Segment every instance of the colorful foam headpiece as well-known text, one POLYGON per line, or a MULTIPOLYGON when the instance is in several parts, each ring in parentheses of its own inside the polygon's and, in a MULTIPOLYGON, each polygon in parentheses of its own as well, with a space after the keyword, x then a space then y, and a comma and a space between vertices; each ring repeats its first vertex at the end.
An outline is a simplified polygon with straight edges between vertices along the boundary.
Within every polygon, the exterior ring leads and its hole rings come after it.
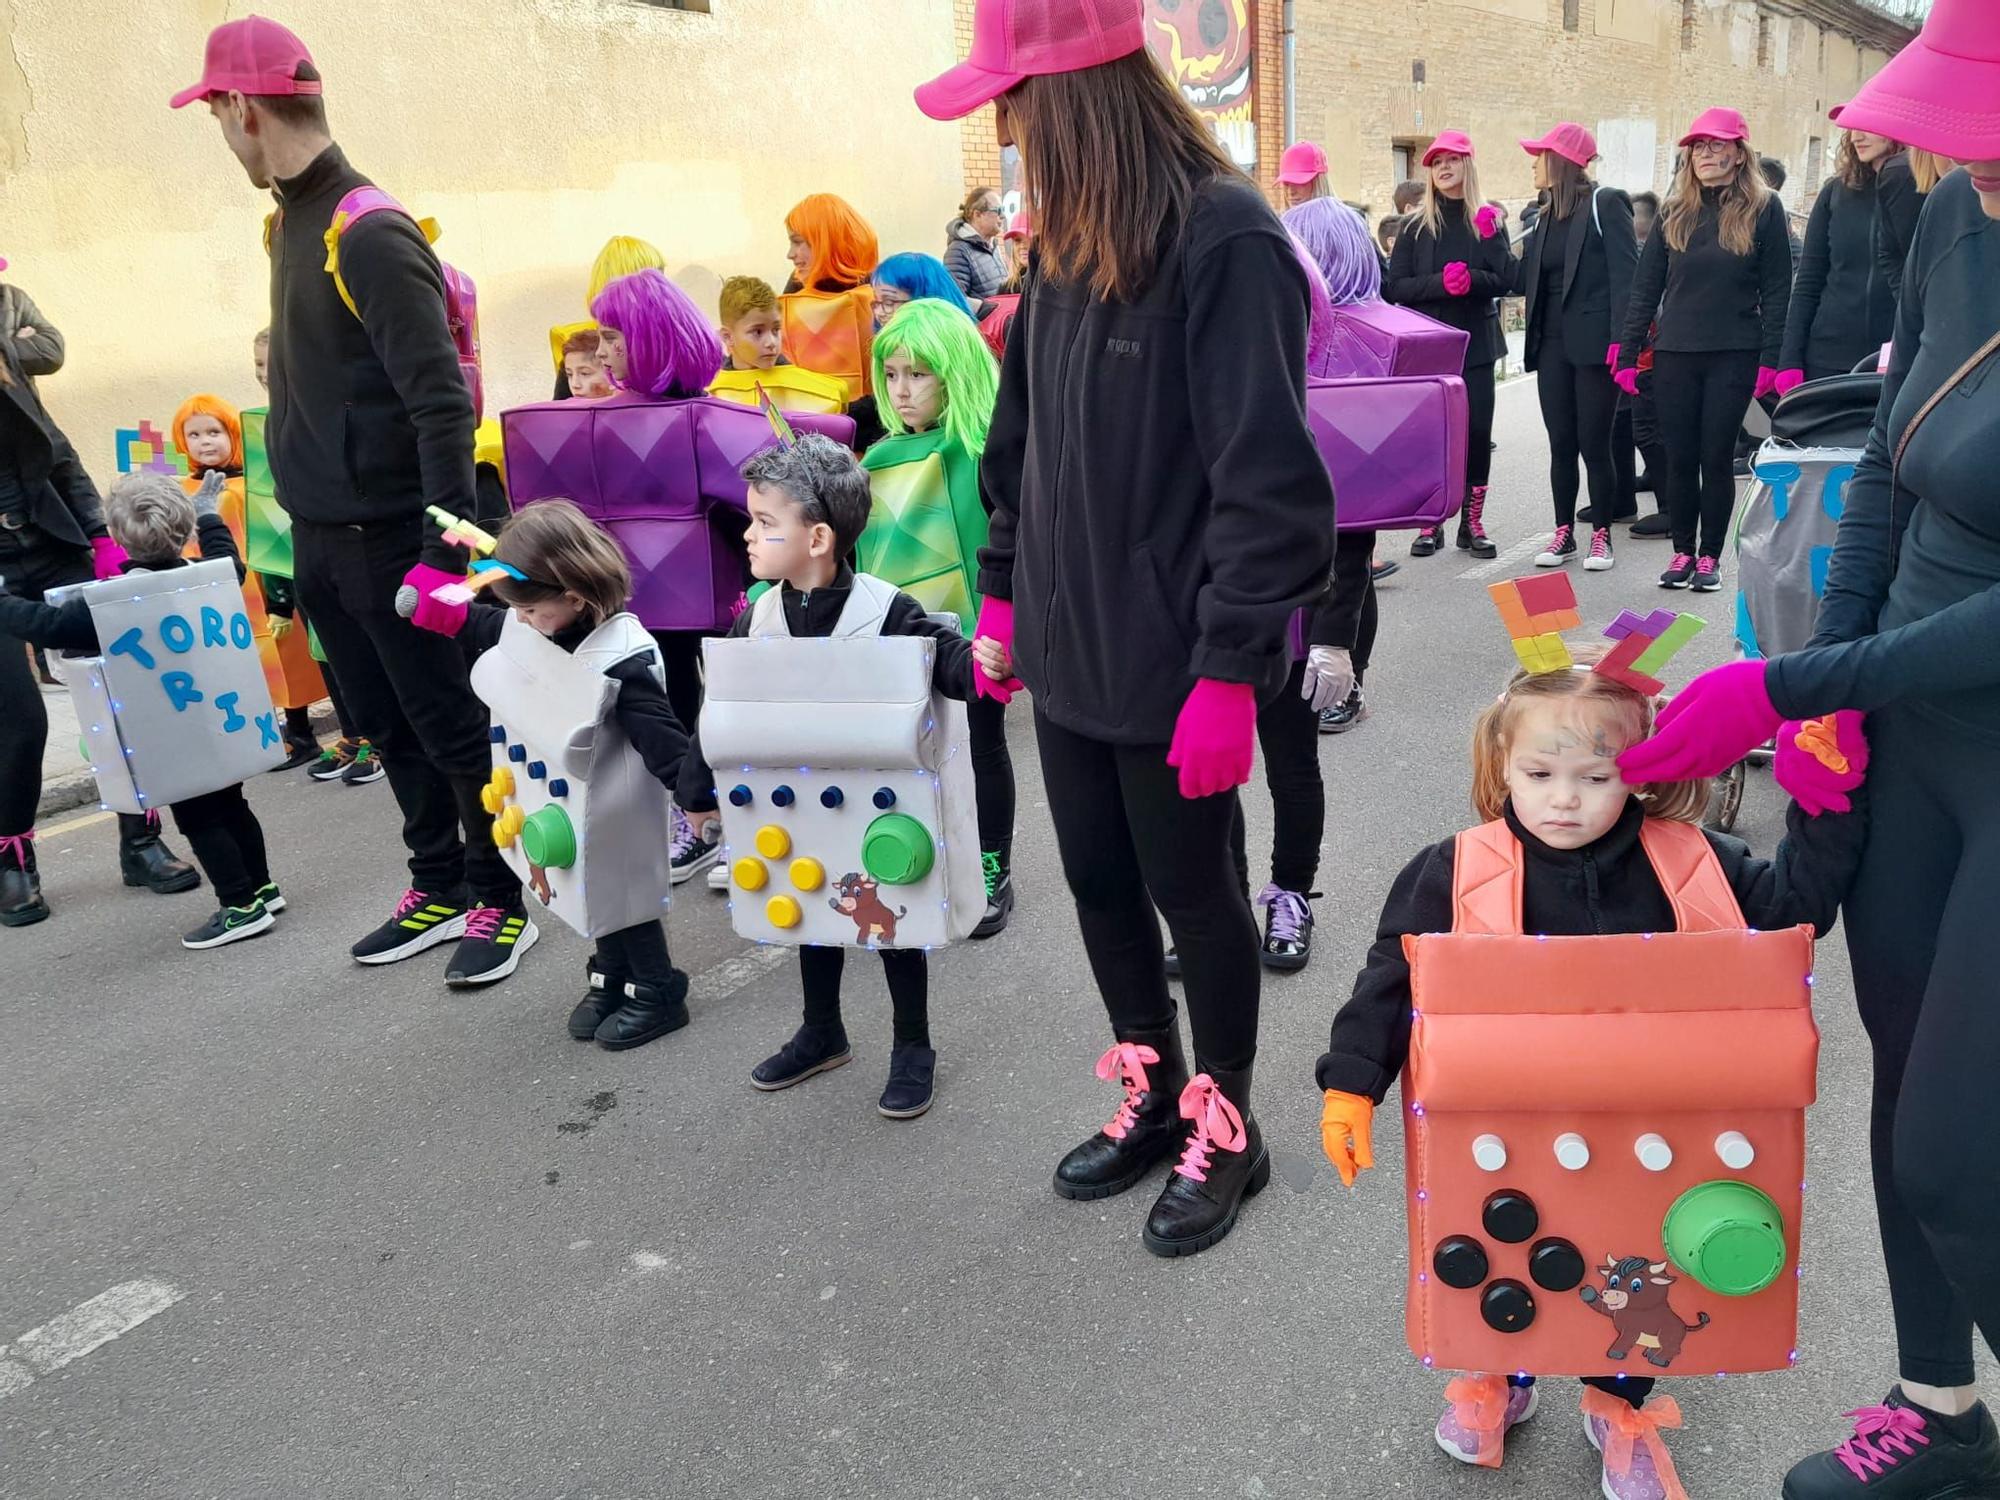
MULTIPOLYGON (((1581 625, 1580 613, 1571 580, 1564 574, 1534 575, 1491 585, 1488 589, 1523 668, 1538 675, 1570 669, 1577 665, 1559 633, 1581 625)), ((1652 698, 1665 686, 1656 674, 1706 626, 1703 619, 1660 608, 1645 616, 1622 609, 1602 634, 1614 645, 1590 670, 1652 698)))

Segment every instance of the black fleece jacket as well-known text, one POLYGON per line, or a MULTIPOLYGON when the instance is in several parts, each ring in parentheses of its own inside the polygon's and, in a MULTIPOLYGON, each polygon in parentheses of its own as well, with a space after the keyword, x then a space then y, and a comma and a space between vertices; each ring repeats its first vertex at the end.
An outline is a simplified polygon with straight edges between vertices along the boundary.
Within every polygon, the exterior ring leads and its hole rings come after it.
POLYGON ((1503 231, 1481 240, 1462 200, 1441 199, 1442 233, 1436 237, 1425 227, 1420 212, 1407 217, 1392 254, 1382 290, 1385 301, 1406 306, 1471 335, 1463 364, 1467 369, 1496 361, 1507 349, 1494 299, 1512 294, 1517 265, 1503 231), (1461 297, 1446 290, 1442 276, 1445 265, 1465 262, 1471 277, 1470 291, 1461 297))
MULTIPOLYGON (((341 197, 370 183, 331 145, 296 177, 276 184, 279 207, 270 229, 271 287, 270 398, 265 440, 282 505, 296 519, 327 526, 412 521, 431 503, 463 517, 476 514, 472 405, 448 326, 440 265, 420 230, 404 215, 386 211, 369 216, 341 235, 339 265, 360 316, 345 306, 326 267, 325 235, 341 197)), ((422 560, 451 572, 464 572, 464 555, 427 527, 422 560)))
POLYGON ((1900 150, 1881 163, 1876 180, 1876 207, 1872 225, 1873 247, 1879 273, 1889 289, 1892 300, 1901 298, 1906 265, 1926 195, 1919 192, 1907 155, 1900 150))
MULTIPOLYGON (((1381 1101, 1407 1061, 1412 1007, 1409 966, 1401 942, 1406 935, 1449 932, 1454 920, 1453 879, 1455 840, 1447 839, 1421 852, 1396 878, 1384 908, 1376 937, 1349 999, 1333 1020, 1329 1050, 1318 1059, 1318 1086, 1381 1101)), ((1639 841, 1644 806, 1633 797, 1607 835, 1581 850, 1559 852, 1536 839, 1506 807, 1505 819, 1523 848, 1523 930, 1538 935, 1567 936, 1674 931, 1673 909, 1639 841)), ((1830 928, 1854 875, 1867 832, 1862 801, 1854 813, 1809 819, 1793 804, 1788 812, 1788 834, 1772 860, 1755 859, 1741 840, 1705 830, 1749 927, 1767 930, 1809 923, 1821 937, 1830 928)))
POLYGON ((1791 296, 1779 369, 1799 369, 1811 379, 1850 372, 1862 358, 1879 350, 1893 332, 1894 296, 1879 272, 1873 244, 1877 189, 1872 181, 1857 191, 1835 177, 1825 182, 1812 208, 1791 296))
POLYGON ((1674 251, 1668 245, 1665 211, 1642 249, 1623 326, 1619 368, 1633 367, 1658 314, 1654 348, 1669 352, 1757 351, 1760 365, 1776 368, 1782 351, 1793 271, 1787 218, 1782 201, 1770 194, 1755 226, 1750 253, 1737 255, 1719 243, 1717 193, 1704 188, 1697 220, 1684 251, 1674 251))
MULTIPOLYGON (((29 600, 0 591, 0 634, 55 650, 90 652, 101 648, 87 599, 74 596, 57 605, 29 600)), ((234 563, 240 580, 246 573, 227 525, 218 515, 199 516, 196 529, 203 561, 226 557, 234 563)), ((126 573, 163 571, 188 565, 187 559, 177 556, 171 560, 139 567, 128 560, 123 569, 126 573)))

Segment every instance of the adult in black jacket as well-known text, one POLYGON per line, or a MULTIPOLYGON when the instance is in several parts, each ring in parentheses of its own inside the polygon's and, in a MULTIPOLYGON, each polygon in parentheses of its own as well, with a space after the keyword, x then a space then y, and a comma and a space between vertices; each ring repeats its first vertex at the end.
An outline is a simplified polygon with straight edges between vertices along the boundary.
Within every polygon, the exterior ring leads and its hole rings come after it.
POLYGON ((1720 587, 1720 560, 1735 500, 1734 449, 1749 401, 1774 392, 1791 284, 1789 234, 1783 205, 1767 187, 1740 113, 1717 107, 1701 114, 1681 141, 1683 156, 1664 210, 1639 259, 1623 330, 1617 377, 1628 393, 1636 390, 1638 354, 1654 326, 1654 396, 1667 468, 1667 509, 1676 553, 1660 579, 1661 587, 1712 591, 1720 587))
POLYGON ((1581 459, 1596 520, 1585 567, 1598 572, 1614 565, 1610 524, 1618 499, 1611 440, 1619 391, 1610 374, 1638 255, 1630 200, 1622 191, 1598 187, 1585 174, 1597 151, 1593 135, 1581 125, 1564 122, 1540 138, 1521 142, 1535 158, 1535 185, 1545 194, 1545 208, 1521 247, 1515 288, 1526 296, 1525 366, 1536 373, 1539 400, 1549 438, 1555 533, 1535 562, 1539 567, 1563 567, 1578 551, 1574 535, 1581 459))
POLYGON ((1873 250, 1879 273, 1889 288, 1892 301, 1901 297, 1906 263, 1930 180, 1934 180, 1929 160, 1923 163, 1927 182, 1920 183, 1911 151, 1899 150, 1882 162, 1877 174, 1875 213, 1872 226, 1873 250))
MULTIPOLYGON (((1490 466, 1496 363, 1506 349, 1495 300, 1512 292, 1516 268, 1496 208, 1480 203, 1472 143, 1462 131, 1448 130, 1437 136, 1422 158, 1428 172, 1422 202, 1406 222, 1394 248, 1383 286, 1383 299, 1409 307, 1470 334, 1463 370, 1468 400, 1467 494, 1457 527, 1456 546, 1484 559, 1498 555, 1482 524, 1490 466)), ((1428 556, 1442 548, 1443 526, 1421 530, 1411 548, 1412 556, 1428 556)))
POLYGON ((212 31, 204 80, 175 96, 175 107, 205 99, 252 182, 278 198, 269 226, 272 307, 266 442, 281 502, 293 518, 298 601, 313 622, 356 725, 379 750, 403 817, 411 883, 389 918, 350 949, 357 963, 389 964, 458 936, 446 980, 458 986, 506 978, 538 935, 523 911, 519 884, 499 855, 479 796, 489 771, 485 709, 470 687, 466 665, 453 642, 398 615, 394 598, 406 582, 426 596, 464 570, 464 556, 426 522, 426 504, 466 517, 476 514, 472 405, 447 323, 441 270, 421 231, 404 214, 378 211, 341 233, 338 259, 352 309, 327 270, 327 232, 341 199, 370 181, 352 168, 328 132, 318 73, 302 43, 277 23, 251 16, 212 31))
POLYGON ((1867 132, 1847 131, 1836 152, 1835 174, 1822 186, 1809 217, 1803 254, 1793 285, 1776 384, 1780 396, 1802 382, 1850 372, 1865 358, 1874 356, 1891 335, 1895 298, 1879 271, 1873 243, 1878 165, 1895 150, 1893 141, 1867 132))
POLYGON ((981 477, 993 513, 978 584, 986 599, 978 634, 1006 641, 1033 696, 1049 808, 1088 954, 1117 1042, 1099 1068, 1126 1083, 1126 1106, 1058 1165, 1055 1188, 1069 1198, 1099 1198, 1131 1187, 1165 1156, 1182 1153, 1142 1237, 1155 1254, 1193 1254, 1230 1232, 1244 1196, 1267 1182, 1271 1163, 1249 1104, 1259 989, 1258 935, 1229 856, 1235 792, 1251 772, 1258 699, 1278 692, 1288 672, 1287 619, 1327 586, 1334 528, 1332 487, 1306 425, 1304 397, 1309 284, 1289 237, 1147 52, 1140 0, 978 0, 979 57, 918 90, 918 104, 936 119, 959 118, 996 97, 999 140, 1019 146, 1027 188, 1037 204, 1034 260, 1008 345, 981 477), (1197 1066, 1189 1080, 1164 969, 1155 905, 1172 931, 1184 977, 1197 1066))

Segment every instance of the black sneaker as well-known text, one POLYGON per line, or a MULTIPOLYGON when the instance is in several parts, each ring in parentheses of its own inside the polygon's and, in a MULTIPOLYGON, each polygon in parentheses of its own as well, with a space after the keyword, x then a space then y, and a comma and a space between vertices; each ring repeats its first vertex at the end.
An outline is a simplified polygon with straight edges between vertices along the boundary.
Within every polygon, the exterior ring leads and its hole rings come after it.
POLYGON ((1884 1404, 1848 1413, 1855 1423, 1855 1434, 1832 1450, 1813 1455, 1791 1468, 1782 1487, 1783 1500, 1969 1500, 2000 1495, 2000 1434, 1983 1402, 1959 1418, 1941 1417, 1910 1404, 1899 1387, 1892 1389, 1884 1404))
POLYGON ((275 915, 286 910, 287 902, 276 883, 268 882, 256 892, 256 899, 262 903, 267 911, 275 915))
POLYGON ((1666 570, 1659 576, 1659 586, 1668 589, 1678 589, 1688 587, 1695 574, 1695 560, 1690 554, 1676 553, 1666 570))
POLYGON ((1436 554, 1443 546, 1443 525, 1420 529, 1410 548, 1410 556, 1415 557, 1426 557, 1436 554))
POLYGON ((1255 904, 1266 908, 1265 929, 1260 956, 1263 967, 1286 973, 1302 969, 1309 963, 1313 918, 1307 900, 1318 893, 1295 892, 1268 885, 1258 895, 1255 904))
POLYGON ((973 939, 985 939, 1006 929, 1015 901, 1007 855, 997 850, 984 850, 981 855, 987 901, 984 914, 969 936, 973 939))
POLYGON ((628 1050, 685 1027, 690 1019, 686 1001, 689 983, 687 974, 675 968, 664 984, 655 985, 629 981, 624 985, 624 1003, 604 1019, 594 1034, 598 1045, 609 1051, 628 1050))
POLYGON ((1671 523, 1663 512, 1657 511, 1631 524, 1629 535, 1644 539, 1668 539, 1672 533, 1671 523))
POLYGON ((1534 566, 1541 568, 1552 568, 1564 566, 1578 552, 1573 525, 1561 525, 1556 528, 1549 543, 1533 560, 1534 566))
POLYGON ((382 779, 386 772, 380 757, 369 743, 364 740, 358 749, 352 761, 342 772, 339 779, 347 786, 357 786, 369 784, 382 779))
POLYGON ((852 1056, 843 1028, 836 1026, 821 1028, 806 1023, 777 1052, 754 1067, 749 1080, 760 1091, 775 1091, 789 1088, 816 1074, 844 1065, 852 1056))
POLYGON ((1361 688, 1357 686, 1351 689, 1349 694, 1343 702, 1323 710, 1319 713, 1319 732, 1323 734, 1342 734, 1355 728, 1369 716, 1361 688))
POLYGON ((287 736, 285 742, 287 750, 287 759, 270 769, 275 772, 289 771, 316 762, 323 753, 317 741, 308 737, 298 738, 287 736))
POLYGON ((887 1119, 913 1119, 927 1112, 933 1103, 936 1053, 931 1047, 899 1044, 893 1048, 887 1083, 878 1103, 878 1112, 887 1119))
POLYGON ((478 904, 465 914, 463 934, 445 975, 449 986, 470 987, 499 982, 515 972, 520 959, 538 941, 539 931, 521 910, 478 904))
POLYGON ((356 760, 359 742, 341 739, 332 746, 321 750, 317 760, 308 771, 310 779, 320 782, 339 781, 356 760))
POLYGON ((718 856, 720 845, 719 838, 714 841, 704 839, 690 818, 676 806, 672 810, 672 824, 670 838, 671 884, 678 885, 714 863, 718 856))
POLYGON ((460 938, 466 930, 466 909, 456 898, 437 896, 411 889, 404 892, 391 918, 350 948, 351 955, 359 964, 378 965, 398 962, 434 946, 460 938))
POLYGON ((1707 556, 1703 556, 1698 559, 1689 586, 1692 592, 1713 592, 1721 589, 1721 580, 1719 570, 1719 559, 1707 556))
POLYGON ((1400 564, 1392 559, 1371 562, 1370 572, 1371 581, 1379 582, 1392 576, 1400 571, 1400 564))
POLYGON ((182 936, 182 947, 193 950, 212 949, 259 935, 275 925, 275 919, 263 903, 254 899, 248 907, 225 907, 218 910, 200 927, 182 936))

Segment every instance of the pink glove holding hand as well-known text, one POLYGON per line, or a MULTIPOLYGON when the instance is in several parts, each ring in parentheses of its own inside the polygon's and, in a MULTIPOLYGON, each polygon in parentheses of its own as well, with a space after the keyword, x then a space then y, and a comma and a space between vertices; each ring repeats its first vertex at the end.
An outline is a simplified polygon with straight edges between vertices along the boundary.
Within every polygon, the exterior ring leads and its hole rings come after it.
POLYGON ((1802 369, 1782 369, 1775 373, 1773 388, 1778 395, 1782 397, 1804 382, 1805 376, 1802 369))
POLYGON ((1652 737, 1625 750, 1617 762, 1625 781, 1636 784, 1697 779, 1719 774, 1776 733, 1783 721, 1771 701, 1766 683, 1766 661, 1743 660, 1716 667, 1696 677, 1659 715, 1652 737))
MULTIPOLYGON (((1639 379, 1640 371, 1634 367, 1613 370, 1614 383, 1629 396, 1636 398, 1639 394, 1639 379)), ((1613 349, 1614 358, 1617 351, 1613 349)))
POLYGON ((1252 769, 1257 707, 1254 689, 1248 684, 1198 678, 1178 716, 1166 763, 1179 771, 1179 791, 1184 798, 1193 799, 1228 791, 1249 781, 1252 769))
POLYGON ((1753 393, 1753 399, 1760 400, 1777 392, 1778 372, 1770 366, 1759 366, 1753 393))
POLYGON ((92 553, 95 576, 99 581, 117 576, 128 559, 127 551, 107 536, 91 539, 90 545, 92 553))
POLYGON ((1504 213, 1497 205, 1487 204, 1481 206, 1475 215, 1474 222, 1477 233, 1482 240, 1491 238, 1504 221, 1504 213))
POLYGON ((1809 816, 1817 817, 1826 812, 1845 813, 1852 811, 1851 793, 1863 782, 1870 754, 1863 731, 1863 714, 1855 710, 1842 710, 1812 721, 1787 721, 1778 731, 1774 769, 1775 778, 1809 816))
POLYGON ((1463 262, 1451 262, 1444 266, 1441 274, 1443 285, 1448 293, 1455 296, 1467 295, 1471 289, 1471 279, 1468 264, 1463 262))
POLYGON ((410 619, 420 628, 449 637, 454 637, 462 630, 467 618, 469 606, 465 604, 448 604, 432 597, 435 589, 453 584, 464 585, 464 576, 420 562, 409 570, 403 580, 404 586, 414 589, 417 597, 415 610, 410 619))
MULTIPOLYGON (((1005 647, 1011 661, 1013 651, 1014 621, 1011 601, 988 596, 982 602, 974 633, 975 637, 987 637, 1005 647)), ((1024 686, 1017 677, 1010 677, 1003 681, 992 679, 975 658, 973 679, 974 695, 993 699, 1004 705, 1010 702, 1014 693, 1024 686)))

